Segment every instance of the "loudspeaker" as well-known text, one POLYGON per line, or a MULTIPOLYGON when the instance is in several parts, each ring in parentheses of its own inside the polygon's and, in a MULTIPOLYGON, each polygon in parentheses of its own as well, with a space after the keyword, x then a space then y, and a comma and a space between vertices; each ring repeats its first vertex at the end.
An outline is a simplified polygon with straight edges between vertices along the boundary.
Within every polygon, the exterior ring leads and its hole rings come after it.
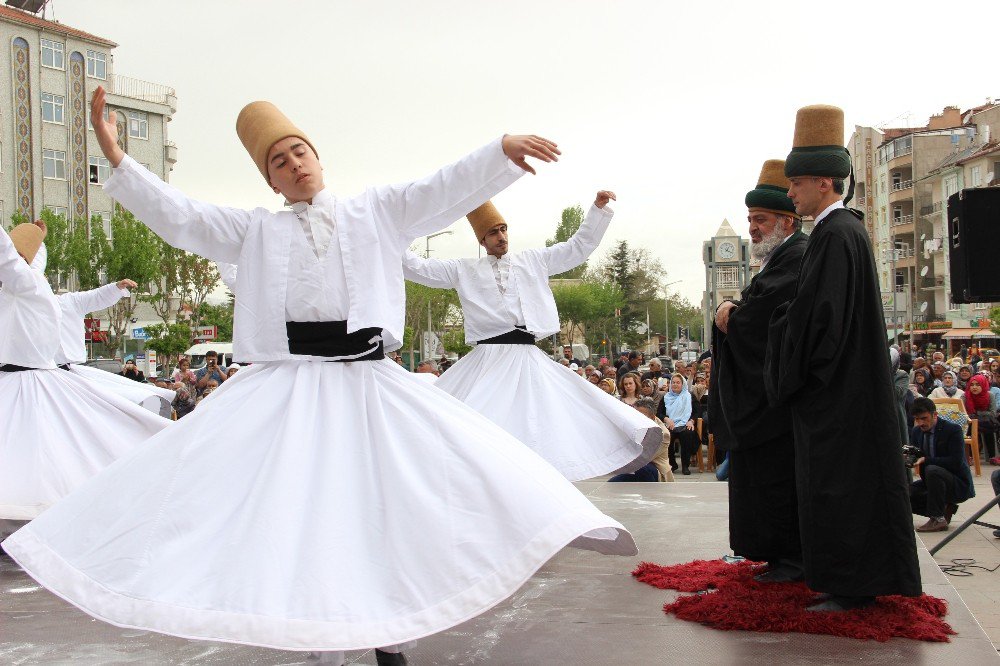
POLYGON ((1000 229, 1000 187, 964 189, 949 197, 947 210, 948 218, 948 237, 952 300, 956 303, 1000 302, 1000 268, 996 264, 998 233, 1000 229))

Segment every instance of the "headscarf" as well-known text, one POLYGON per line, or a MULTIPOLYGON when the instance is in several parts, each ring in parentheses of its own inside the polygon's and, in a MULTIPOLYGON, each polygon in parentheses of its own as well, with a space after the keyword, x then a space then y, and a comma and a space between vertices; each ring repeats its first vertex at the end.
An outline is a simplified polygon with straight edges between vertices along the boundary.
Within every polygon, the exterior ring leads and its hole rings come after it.
POLYGON ((945 385, 943 381, 941 387, 944 391, 948 397, 954 397, 959 390, 958 383, 958 379, 956 374, 952 371, 948 371, 942 377, 946 377, 950 376, 953 380, 953 384, 949 387, 945 385))
POLYGON ((965 390, 965 398, 966 408, 970 416, 982 411, 988 411, 991 403, 990 388, 988 380, 983 375, 975 375, 967 382, 970 389, 972 384, 978 384, 982 389, 977 396, 970 390, 965 390))
POLYGON ((914 370, 914 384, 916 385, 917 389, 921 396, 926 397, 933 389, 933 381, 929 371, 925 368, 918 368, 914 370), (916 381, 917 375, 923 376, 924 380, 922 384, 916 381))
MULTIPOLYGON (((959 388, 966 390, 968 384, 968 380, 963 380, 956 374, 956 383, 959 388)), ((968 365, 962 365, 958 368, 958 372, 961 372, 961 370, 965 370, 969 372, 970 376, 974 374, 972 368, 968 365)))
POLYGON ((614 396, 616 392, 616 388, 614 380, 610 378, 604 377, 598 384, 598 388, 605 386, 610 386, 611 390, 609 393, 610 395, 614 396))
POLYGON ((674 428, 679 428, 685 426, 690 418, 692 409, 691 395, 687 388, 686 381, 680 373, 676 373, 671 376, 671 385, 673 378, 677 377, 682 379, 682 386, 679 392, 675 393, 670 385, 663 398, 664 409, 666 416, 674 422, 674 428))
POLYGON ((898 350, 895 346, 891 346, 889 351, 891 368, 891 375, 895 376, 896 371, 900 370, 900 354, 898 350))

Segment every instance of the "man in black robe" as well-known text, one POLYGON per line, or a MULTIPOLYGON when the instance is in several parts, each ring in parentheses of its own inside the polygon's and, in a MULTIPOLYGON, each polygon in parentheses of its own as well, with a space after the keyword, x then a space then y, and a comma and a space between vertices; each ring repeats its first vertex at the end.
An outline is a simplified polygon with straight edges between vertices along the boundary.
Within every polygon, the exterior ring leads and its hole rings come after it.
POLYGON ((768 570, 755 578, 760 582, 785 582, 803 579, 797 507, 791 417, 787 406, 769 407, 765 393, 761 391, 769 321, 776 308, 794 297, 800 264, 808 238, 801 230, 801 220, 788 196, 783 160, 766 160, 756 187, 746 195, 752 257, 761 261, 763 267, 741 294, 740 300, 723 302, 716 311, 713 338, 712 390, 709 394, 709 408, 716 447, 729 452, 729 507, 730 545, 734 553, 754 561, 769 562, 768 570))
POLYGON ((880 290, 870 242, 858 212, 843 207, 843 181, 851 172, 849 153, 843 147, 843 112, 834 106, 811 106, 798 110, 794 146, 786 161, 785 174, 791 180, 788 194, 800 215, 814 217, 816 225, 805 250, 795 298, 775 312, 770 325, 764 382, 771 405, 788 405, 792 415, 799 517, 806 583, 822 597, 809 609, 840 611, 870 605, 881 595, 919 596, 922 591, 898 426, 894 414, 894 399, 880 290))

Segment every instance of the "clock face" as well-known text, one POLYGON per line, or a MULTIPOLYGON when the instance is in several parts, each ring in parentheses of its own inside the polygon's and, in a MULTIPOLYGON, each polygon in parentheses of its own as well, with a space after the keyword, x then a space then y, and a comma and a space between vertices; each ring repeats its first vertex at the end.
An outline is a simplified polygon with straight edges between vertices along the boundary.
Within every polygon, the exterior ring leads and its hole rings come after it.
POLYGON ((718 246, 718 256, 720 260, 733 260, 736 256, 736 247, 734 243, 730 241, 723 241, 718 246))

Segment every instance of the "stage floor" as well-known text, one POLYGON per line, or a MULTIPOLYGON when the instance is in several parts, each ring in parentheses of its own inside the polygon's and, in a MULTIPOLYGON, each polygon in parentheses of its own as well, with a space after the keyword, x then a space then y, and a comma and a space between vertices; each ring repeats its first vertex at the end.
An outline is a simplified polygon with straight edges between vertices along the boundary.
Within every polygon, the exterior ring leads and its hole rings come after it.
MULTIPOLYGON (((597 506, 632 530, 641 551, 636 558, 607 557, 573 549, 564 549, 511 598, 481 616, 441 634, 423 640, 407 654, 413 666, 436 664, 602 664, 641 665, 663 663, 731 664, 815 664, 843 663, 979 664, 999 662, 995 648, 950 583, 921 545, 920 558, 925 592, 948 600, 950 611, 946 619, 958 633, 950 643, 928 643, 897 638, 886 643, 801 634, 718 631, 665 615, 661 607, 677 594, 635 582, 629 572, 642 560, 665 564, 717 558, 728 552, 726 483, 613 484, 586 482, 577 485, 597 506)), ((121 629, 95 620, 42 589, 6 557, 0 557, 0 664, 81 664, 286 665, 310 663, 305 654, 178 639, 149 632, 121 629)), ((350 664, 375 664, 374 651, 348 654, 350 664)))

